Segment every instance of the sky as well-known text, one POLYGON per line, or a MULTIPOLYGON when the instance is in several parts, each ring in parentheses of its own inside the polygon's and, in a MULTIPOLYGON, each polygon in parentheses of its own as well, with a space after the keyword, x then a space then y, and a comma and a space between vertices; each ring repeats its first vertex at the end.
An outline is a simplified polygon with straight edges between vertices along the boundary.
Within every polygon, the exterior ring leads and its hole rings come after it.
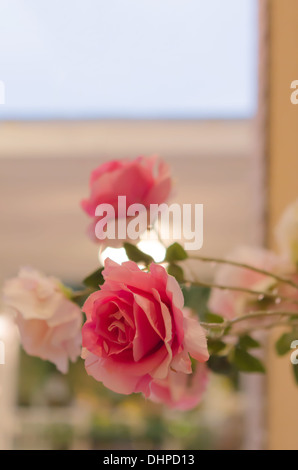
POLYGON ((174 119, 249 118, 255 114, 257 90, 257 13, 256 0, 54 0, 46 2, 38 0, 0 0, 0 80, 5 84, 5 104, 0 106, 0 119, 86 119, 91 118, 174 119))

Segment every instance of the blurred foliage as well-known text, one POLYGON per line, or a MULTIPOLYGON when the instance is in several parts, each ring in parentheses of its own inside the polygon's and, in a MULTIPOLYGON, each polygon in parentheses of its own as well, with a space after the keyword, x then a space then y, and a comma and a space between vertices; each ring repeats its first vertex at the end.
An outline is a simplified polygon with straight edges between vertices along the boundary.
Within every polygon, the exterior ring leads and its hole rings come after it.
POLYGON ((201 286, 197 286, 191 285, 193 286, 182 286, 182 290, 184 297, 184 302, 186 307, 188 307, 198 314, 200 321, 206 321, 206 314, 209 313, 207 305, 210 294, 210 288, 201 286))
MULTIPOLYGON (((217 373, 211 375, 211 382, 204 399, 200 405, 193 410, 182 412, 152 403, 139 394, 124 396, 112 392, 86 374, 83 360, 78 360, 75 364, 71 364, 67 375, 60 374, 53 364, 28 355, 21 349, 19 367, 18 400, 21 419, 18 433, 15 440, 15 448, 50 449, 186 449, 217 449, 232 448, 236 449, 241 447, 241 435, 242 403, 233 385, 238 385, 238 377, 233 366, 224 357, 213 355, 210 360, 210 368, 217 373)), ((196 311, 202 320, 208 319, 209 312, 207 306, 210 290, 204 287, 185 287, 183 289, 186 305, 196 311)), ((220 344, 213 344, 214 348, 220 354, 220 344)))
MULTIPOLYGON (((211 383, 209 387, 211 392, 196 409, 185 412, 169 409, 162 405, 157 405, 137 394, 125 396, 111 392, 86 374, 82 360, 70 365, 69 373, 65 376, 59 373, 52 364, 27 355, 23 350, 20 354, 19 399, 20 414, 26 412, 21 421, 20 430, 15 441, 15 448, 52 449, 149 449, 209 449, 224 448, 227 444, 221 442, 226 436, 226 425, 234 419, 237 424, 242 415, 237 405, 237 395, 224 376, 214 376, 211 381, 215 381, 216 385, 211 383), (216 398, 212 397, 215 392, 216 398)), ((231 429, 231 438, 234 448, 241 445, 241 433, 234 437, 231 429)))

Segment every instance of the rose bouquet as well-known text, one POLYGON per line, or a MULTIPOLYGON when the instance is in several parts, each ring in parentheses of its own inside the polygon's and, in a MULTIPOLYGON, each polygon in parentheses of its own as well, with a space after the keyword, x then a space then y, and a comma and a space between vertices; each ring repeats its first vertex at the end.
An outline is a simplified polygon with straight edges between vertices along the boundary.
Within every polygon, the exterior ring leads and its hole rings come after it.
MULTIPOLYGON (((195 407, 200 401, 208 383, 209 370, 218 372, 229 367, 242 372, 265 372, 265 368, 257 353, 251 351, 262 347, 258 333, 281 325, 285 329, 276 344, 277 354, 286 354, 298 345, 298 201, 286 210, 276 230, 276 237, 280 252, 276 253, 261 248, 239 247, 225 259, 198 256, 198 251, 187 250, 179 239, 166 244, 158 227, 159 214, 167 210, 173 187, 169 166, 155 156, 105 163, 93 171, 90 178, 90 195, 80 204, 91 220, 88 231, 90 238, 98 244, 104 263, 84 279, 82 290, 72 290, 53 277, 48 277, 31 268, 22 268, 17 277, 6 281, 3 288, 3 298, 5 307, 14 313, 23 348, 29 354, 51 362, 63 373, 67 373, 69 361, 84 360, 86 372, 109 389, 122 394, 141 393, 150 400, 183 410, 195 407), (154 254, 145 252, 140 241, 153 233, 164 250, 162 260, 155 259, 154 254), (191 270, 188 265, 189 260, 196 264, 209 263, 218 265, 214 279, 209 283, 199 275, 199 269, 191 270), (125 251, 126 261, 119 263, 105 255, 110 246, 125 251)), ((298 380, 296 351, 292 351, 294 377, 298 380)), ((189 219, 183 214, 182 223, 188 223, 189 219)))

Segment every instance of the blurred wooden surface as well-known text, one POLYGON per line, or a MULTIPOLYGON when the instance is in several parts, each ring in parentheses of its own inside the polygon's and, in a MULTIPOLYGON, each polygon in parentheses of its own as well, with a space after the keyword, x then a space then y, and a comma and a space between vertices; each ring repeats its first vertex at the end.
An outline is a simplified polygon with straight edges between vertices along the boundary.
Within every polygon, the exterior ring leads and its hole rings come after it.
MULTIPOLYGON (((298 186, 297 182, 298 166, 298 142, 297 138, 298 126, 298 105, 293 105, 290 100, 291 90, 290 86, 292 81, 298 79, 298 56, 297 52, 298 38, 298 0, 269 0, 270 40, 269 60, 270 66, 269 73, 270 77, 269 86, 269 182, 269 223, 270 245, 274 246, 274 227, 284 208, 298 197, 298 186)), ((277 332, 272 338, 268 351, 268 399, 269 449, 298 449, 298 433, 297 429, 298 413, 298 388, 294 381, 289 355, 282 358, 277 358, 274 349, 274 342, 278 336, 277 332)))
POLYGON ((229 120, 197 121, 193 120, 149 121, 141 121, 128 120, 122 121, 109 120, 105 121, 56 121, 34 122, 0 122, 0 157, 39 158, 59 157, 78 158, 103 155, 109 158, 131 157, 141 154, 146 155, 156 153, 165 157, 186 157, 234 156, 241 157, 246 156, 251 144, 252 129, 251 122, 246 120, 229 120))
MULTIPOLYGON (((85 274, 90 272, 97 267, 97 246, 87 239, 85 232, 90 219, 80 210, 79 201, 88 194, 88 181, 90 171, 104 159, 89 157, 87 158, 18 158, 0 159, 1 213, 0 217, 1 235, 0 251, 1 265, 0 281, 15 274, 20 265, 32 265, 47 273, 60 276, 66 281, 79 282, 85 274)), ((236 245, 246 243, 254 243, 257 231, 253 200, 254 186, 252 178, 252 161, 248 156, 214 157, 200 157, 168 158, 176 183, 176 194, 175 201, 181 203, 204 203, 204 245, 201 253, 216 255, 224 255, 236 245)))
MULTIPOLYGON (((176 194, 173 200, 179 203, 204 203, 204 244, 201 253, 217 256, 225 255, 238 244, 253 244, 259 240, 263 222, 259 216, 257 205, 260 201, 256 187, 258 166, 252 157, 254 136, 252 125, 248 122, 198 123, 127 123, 1 123, 0 128, 0 224, 1 230, 0 257, 1 261, 0 284, 8 277, 14 276, 21 265, 31 265, 46 273, 60 277, 67 283, 75 284, 98 266, 98 247, 87 238, 86 231, 89 220, 79 207, 80 200, 88 195, 88 183, 90 171, 105 160, 122 156, 137 156, 142 148, 142 154, 160 153, 171 165, 176 186, 176 194)), ((14 367, 7 368, 10 380, 6 380, 5 398, 1 403, 6 409, 6 421, 13 426, 15 415, 13 396, 8 390, 14 390, 17 373, 17 360, 14 367)), ((5 436, 5 441, 0 442, 0 448, 11 448, 12 427, 9 435, 0 422, 0 441, 5 436)), ((198 268, 203 276, 208 276, 213 269, 203 264, 198 268)))

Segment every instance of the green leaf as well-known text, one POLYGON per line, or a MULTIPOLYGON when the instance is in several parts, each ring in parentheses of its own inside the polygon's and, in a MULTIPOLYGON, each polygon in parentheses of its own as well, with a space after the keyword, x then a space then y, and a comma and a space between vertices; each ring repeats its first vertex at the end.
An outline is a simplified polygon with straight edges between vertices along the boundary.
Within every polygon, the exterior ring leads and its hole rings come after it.
POLYGON ((168 274, 169 274, 176 278, 177 281, 181 283, 184 281, 184 275, 183 270, 179 265, 172 263, 167 267, 167 270, 168 274))
POLYGON ((296 331, 293 331, 282 334, 275 344, 275 348, 278 355, 281 356, 287 354, 291 349, 291 345, 292 341, 297 340, 298 340, 298 332, 296 331))
POLYGON ((260 347, 260 343, 250 336, 248 335, 244 335, 240 337, 239 342, 239 346, 240 348, 245 350, 254 348, 258 348, 260 347))
POLYGON ((230 326, 228 326, 224 329, 223 336, 225 336, 229 334, 232 329, 232 328, 231 324, 230 326))
POLYGON ((95 288, 97 288, 104 283, 104 279, 102 273, 102 272, 104 268, 102 267, 101 267, 89 275, 83 280, 83 284, 88 287, 95 288))
POLYGON ((298 364, 292 364, 292 368, 294 376, 295 381, 298 386, 298 364))
POLYGON ((165 260, 169 262, 180 261, 184 260, 188 258, 188 256, 186 252, 182 246, 176 242, 174 244, 170 245, 167 249, 166 253, 165 260))
POLYGON ((229 375, 233 372, 235 368, 234 368, 233 364, 231 364, 226 356, 221 356, 211 355, 207 363, 208 364, 208 368, 213 372, 219 374, 229 375))
POLYGON ((255 372, 264 373, 265 369, 263 365, 259 359, 254 356, 253 356, 243 349, 236 347, 234 352, 233 361, 238 370, 244 372, 255 372))
POLYGON ((219 340, 215 340, 209 339, 208 342, 208 350, 210 354, 214 354, 215 355, 222 351, 226 346, 227 345, 223 342, 219 340))
POLYGON ((125 241, 124 246, 128 259, 137 263, 143 263, 147 266, 152 262, 155 260, 149 255, 143 252, 137 247, 136 246, 126 242, 125 241))
POLYGON ((206 312, 205 319, 203 320, 209 323, 223 323, 224 321, 224 320, 221 316, 214 314, 210 312, 206 312))
MULTIPOLYGON (((85 302, 89 296, 91 294, 86 294, 88 293, 80 295, 75 295, 71 300, 80 307, 82 308, 85 302)), ((76 294, 75 291, 74 294, 76 294)))
POLYGON ((201 286, 193 286, 193 285, 189 287, 183 286, 182 291, 184 296, 185 306, 193 310, 198 314, 201 321, 206 321, 206 315, 208 311, 207 305, 210 293, 210 288, 201 286))

